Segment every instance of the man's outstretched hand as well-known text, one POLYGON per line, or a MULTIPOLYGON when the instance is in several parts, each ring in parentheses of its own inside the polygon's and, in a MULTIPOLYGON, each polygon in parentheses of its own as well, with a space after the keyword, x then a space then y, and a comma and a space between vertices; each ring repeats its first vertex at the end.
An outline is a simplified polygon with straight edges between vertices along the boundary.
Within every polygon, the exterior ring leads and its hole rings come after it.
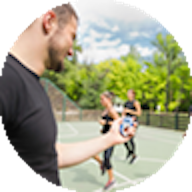
POLYGON ((121 136, 120 130, 120 126, 122 123, 122 118, 120 118, 114 121, 110 130, 108 134, 110 135, 112 142, 113 140, 114 145, 124 143, 128 141, 135 135, 136 129, 135 127, 131 127, 127 130, 127 134, 130 136, 126 137, 125 138, 122 134, 121 136))

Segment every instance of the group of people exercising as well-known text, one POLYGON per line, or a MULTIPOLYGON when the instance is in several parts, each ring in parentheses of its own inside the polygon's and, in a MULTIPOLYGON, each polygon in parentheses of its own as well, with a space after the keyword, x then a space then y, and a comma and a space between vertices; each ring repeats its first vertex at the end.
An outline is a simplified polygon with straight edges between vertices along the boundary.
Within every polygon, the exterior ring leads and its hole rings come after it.
MULTIPOLYGON (((114 111, 110 113, 102 100, 104 96, 108 100, 112 103, 113 106, 113 98, 116 96, 111 92, 107 92, 109 91, 104 92, 101 96, 101 104, 103 105, 104 109, 102 113, 101 118, 99 122, 102 126, 101 133, 104 134, 108 132, 114 120, 119 118, 121 116, 122 118, 127 117, 134 117, 137 124, 138 126, 138 118, 141 114, 141 108, 140 103, 136 100, 135 99, 135 92, 133 89, 129 89, 127 93, 128 101, 124 104, 124 108, 121 114, 118 110, 111 110, 114 111)), ((114 148, 114 146, 113 146, 106 150, 105 150, 104 154, 103 161, 100 159, 99 155, 94 156, 93 158, 100 164, 100 168, 102 172, 102 176, 104 174, 107 169, 109 180, 104 189, 107 189, 112 187, 115 183, 115 179, 113 173, 113 169, 110 161, 114 148)), ((132 137, 128 142, 124 143, 125 146, 127 150, 126 161, 131 155, 132 157, 129 164, 132 164, 134 162, 137 157, 135 153, 135 146, 134 137, 132 137)), ((192 106, 190 106, 189 113, 191 118, 192 116, 192 106)), ((185 133, 183 137, 187 137, 187 133, 185 133)))
MULTIPOLYGON (((104 109, 99 120, 100 125, 102 126, 101 133, 105 134, 109 131, 112 124, 114 120, 118 119, 121 115, 122 118, 127 117, 132 117, 136 123, 136 124, 138 128, 138 118, 141 114, 141 108, 140 103, 136 100, 135 99, 135 92, 133 89, 129 89, 127 93, 128 100, 124 105, 124 107, 122 113, 121 113, 113 108, 109 113, 107 106, 105 106, 105 102, 103 102, 103 99, 107 99, 111 102, 111 106, 113 106, 113 99, 115 96, 113 92, 105 91, 107 92, 102 93, 101 98, 100 97, 101 104, 104 108, 104 109)), ((113 187, 116 183, 113 172, 112 164, 111 163, 111 159, 114 148, 114 146, 113 146, 104 151, 103 161, 98 155, 97 155, 93 157, 100 165, 101 170, 103 175, 107 169, 109 179, 107 183, 104 188, 106 190, 113 187)), ((127 150, 127 154, 125 159, 127 159, 131 157, 130 164, 134 163, 137 158, 135 151, 135 146, 134 137, 132 137, 130 141, 124 143, 125 146, 127 150)))

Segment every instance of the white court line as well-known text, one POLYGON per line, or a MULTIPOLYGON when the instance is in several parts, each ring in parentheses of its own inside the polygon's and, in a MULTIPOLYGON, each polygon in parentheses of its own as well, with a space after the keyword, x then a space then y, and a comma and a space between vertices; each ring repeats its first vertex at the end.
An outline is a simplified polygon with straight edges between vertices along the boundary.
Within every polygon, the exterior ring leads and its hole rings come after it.
MULTIPOLYGON (((171 144, 175 145, 179 145, 180 144, 182 140, 177 142, 172 140, 164 139, 159 138, 151 136, 146 136, 143 134, 140 133, 136 135, 136 137, 142 139, 151 140, 158 141, 171 144)), ((92 136, 97 136, 101 135, 97 132, 94 133, 80 134, 79 133, 76 129, 73 128, 74 132, 74 134, 68 134, 67 136, 64 132, 62 135, 62 131, 61 133, 60 131, 61 135, 59 138, 69 138, 76 137, 78 134, 78 138, 92 136), (64 133, 65 135, 63 135, 64 133)), ((72 129, 72 126, 71 127, 72 129)))
POLYGON ((142 182, 150 177, 148 175, 147 177, 139 178, 138 178, 135 180, 137 183, 142 182))
MULTIPOLYGON (((123 175, 118 172, 113 170, 114 174, 124 180, 126 181, 118 184, 119 183, 117 183, 114 188, 116 188, 124 186, 131 184, 131 185, 135 185, 140 182, 146 179, 147 178, 139 178, 135 180, 132 180, 123 175)), ((79 167, 79 166, 83 166, 88 164, 91 163, 97 164, 97 162, 95 160, 91 159, 83 163, 77 167, 72 167, 72 169, 75 169, 79 167)), ((94 190, 94 192, 103 192, 103 188, 99 188, 101 189, 94 190)))
POLYGON ((138 130, 138 133, 141 134, 148 134, 156 136, 160 136, 174 140, 177 139, 182 138, 182 134, 176 135, 163 134, 162 132, 158 131, 143 130, 138 130))
POLYGON ((167 132, 165 133, 170 135, 172 134, 179 135, 183 133, 181 132, 185 132, 181 130, 179 131, 178 131, 174 129, 168 129, 161 127, 152 127, 141 125, 141 126, 140 130, 144 130, 156 132, 160 133, 164 133, 167 132))
POLYGON ((165 163, 168 161, 166 160, 159 159, 153 158, 147 158, 143 157, 145 158, 139 158, 139 160, 144 161, 152 162, 165 163))
POLYGON ((181 141, 175 142, 172 140, 172 141, 165 139, 163 139, 159 138, 161 139, 154 137, 150 136, 146 136, 142 134, 140 134, 136 135, 136 136, 142 139, 145 139, 158 141, 171 144, 177 145, 181 143, 181 141))
MULTIPOLYGON (((136 136, 143 139, 146 139, 158 141, 171 144, 176 145, 180 144, 181 142, 182 141, 178 142, 174 142, 173 140, 162 139, 160 138, 156 138, 152 136, 145 136, 145 135, 138 132, 138 134, 136 136)), ((68 127, 72 128, 71 129, 74 133, 74 135, 71 134, 69 135, 62 136, 61 139, 64 138, 69 138, 74 137, 78 135, 79 133, 70 123, 66 123, 68 127)), ((78 136, 79 137, 92 136, 96 136, 96 133, 86 133, 88 134, 83 134, 78 136)))
MULTIPOLYGON (((149 177, 144 177, 146 178, 139 178, 135 180, 133 181, 135 181, 135 185, 141 182, 142 182, 148 178, 149 177)), ((126 186, 130 184, 129 182, 124 182, 122 183, 121 183, 115 186, 115 188, 126 186)))
MULTIPOLYGON (((134 181, 125 176, 114 170, 113 171, 115 175, 116 175, 127 182, 132 183, 130 184, 136 183, 134 181)), ((95 164, 98 164, 93 160, 89 160, 95 164)))
POLYGON ((135 181, 128 178, 118 172, 114 170, 113 169, 114 174, 123 179, 127 182, 131 184, 135 184, 135 181))
MULTIPOLYGON (((124 187, 123 186, 129 187, 127 185, 131 184, 129 183, 131 182, 124 182, 120 183, 118 185, 118 183, 113 187, 117 189, 120 187, 124 187)), ((147 177, 145 178, 139 178, 134 181, 134 184, 131 185, 135 185, 139 183, 145 181, 143 180, 147 179, 147 177)), ((94 191, 95 192, 103 192, 103 189, 101 188, 94 191)))
POLYGON ((72 128, 70 129, 75 133, 73 134, 78 134, 77 128, 76 130, 70 123, 66 123, 68 127, 72 128))
MULTIPOLYGON (((154 162, 161 163, 165 163, 168 161, 166 160, 154 158, 142 157, 138 157, 138 161, 141 161, 139 160, 143 161, 154 162)), ((122 161, 126 161, 124 157, 121 157, 115 156, 111 158, 113 159, 122 161)))
POLYGON ((118 184, 114 187, 116 188, 124 186, 129 184, 129 182, 124 182, 119 184, 118 184))

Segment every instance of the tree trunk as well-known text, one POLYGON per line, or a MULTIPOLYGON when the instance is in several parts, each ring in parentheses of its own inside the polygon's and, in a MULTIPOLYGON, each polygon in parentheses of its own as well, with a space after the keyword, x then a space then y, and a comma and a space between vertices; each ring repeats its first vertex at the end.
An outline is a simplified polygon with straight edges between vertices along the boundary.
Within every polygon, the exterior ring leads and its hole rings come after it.
MULTIPOLYGON (((180 94, 182 94, 184 92, 184 89, 182 85, 180 89, 180 94)), ((178 101, 180 104, 182 103, 182 98, 181 98, 181 95, 180 95, 180 97, 178 98, 178 101)), ((176 111, 179 112, 179 107, 180 105, 177 106, 176 111)), ((183 84, 182 84, 183 85, 183 84)))

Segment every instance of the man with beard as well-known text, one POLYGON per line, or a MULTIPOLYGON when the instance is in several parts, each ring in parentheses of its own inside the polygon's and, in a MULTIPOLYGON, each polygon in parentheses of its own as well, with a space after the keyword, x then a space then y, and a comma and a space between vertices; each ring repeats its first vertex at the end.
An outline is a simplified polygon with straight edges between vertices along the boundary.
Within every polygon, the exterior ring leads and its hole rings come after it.
MULTIPOLYGON (((124 143, 131 138, 123 138, 119 132, 119 127, 121 120, 115 121, 109 133, 94 139, 78 143, 71 144, 56 143, 57 131, 56 122, 53 115, 49 99, 39 81, 39 78, 43 73, 45 69, 51 69, 58 72, 62 70, 64 57, 73 54, 72 45, 76 35, 78 18, 74 10, 70 4, 64 4, 49 11, 33 22, 19 37, 7 56, 0 80, 0 112, 7 135, 11 143, 22 159, 37 173, 51 182, 59 186, 60 184, 58 172, 58 168, 62 168, 72 166, 80 163, 86 160, 112 146, 117 144, 124 143)), ((104 99, 109 111, 113 108, 108 101, 104 99)))

